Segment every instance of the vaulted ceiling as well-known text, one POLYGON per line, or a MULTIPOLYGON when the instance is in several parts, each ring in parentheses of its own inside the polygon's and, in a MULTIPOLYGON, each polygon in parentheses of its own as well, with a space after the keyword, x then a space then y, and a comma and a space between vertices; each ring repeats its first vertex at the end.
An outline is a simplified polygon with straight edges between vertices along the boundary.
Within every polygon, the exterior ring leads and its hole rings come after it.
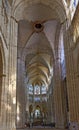
POLYGON ((15 0, 13 4, 14 4, 13 13, 12 15, 15 17, 19 24, 18 28, 18 55, 20 58, 23 54, 25 57, 25 67, 26 75, 28 79, 28 83, 33 85, 38 85, 40 86, 45 85, 47 88, 50 83, 53 75, 53 67, 55 51, 56 43, 56 35, 58 35, 59 27, 63 21, 65 21, 66 18, 65 11, 63 4, 61 0, 52 0, 54 1, 48 0, 15 0))
POLYGON ((36 20, 38 18, 39 21, 42 17, 42 21, 43 19, 46 20, 48 19, 43 18, 43 15, 47 14, 46 15, 47 17, 46 18, 50 17, 50 19, 51 19, 53 15, 53 19, 58 19, 62 22, 65 20, 66 16, 66 12, 64 7, 63 0, 52 0, 54 1, 48 0, 14 0, 13 5, 13 12, 12 12, 18 21, 19 20, 24 18, 25 19, 32 20, 36 20), (42 7, 42 11, 40 6, 39 6, 40 4, 44 5, 46 5, 42 7), (34 9, 34 4, 35 6, 37 3, 37 7, 36 5, 35 8, 34 9), (51 14, 51 10, 52 8, 52 12, 51 14), (36 11, 37 13, 37 14, 35 13, 36 11), (45 9, 46 8, 48 9, 45 9))

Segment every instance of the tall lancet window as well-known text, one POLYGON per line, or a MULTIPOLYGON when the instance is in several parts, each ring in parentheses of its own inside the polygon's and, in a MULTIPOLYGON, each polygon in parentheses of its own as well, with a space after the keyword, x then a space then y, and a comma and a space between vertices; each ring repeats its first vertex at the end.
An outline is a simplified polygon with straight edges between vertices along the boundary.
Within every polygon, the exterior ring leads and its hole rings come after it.
POLYGON ((40 86, 36 85, 34 89, 34 93, 37 95, 41 94, 40 93, 40 86))

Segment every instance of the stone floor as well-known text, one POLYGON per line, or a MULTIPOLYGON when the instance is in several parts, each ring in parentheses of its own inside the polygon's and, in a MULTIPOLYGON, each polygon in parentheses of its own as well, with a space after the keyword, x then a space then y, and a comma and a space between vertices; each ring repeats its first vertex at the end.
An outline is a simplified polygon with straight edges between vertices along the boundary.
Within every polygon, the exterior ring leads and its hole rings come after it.
POLYGON ((19 130, 69 130, 67 129, 62 129, 64 128, 59 129, 47 127, 42 127, 38 126, 40 127, 27 128, 21 129, 16 129, 19 130))
POLYGON ((68 130, 66 129, 61 129, 49 128, 25 128, 23 129, 16 129, 19 130, 68 130))

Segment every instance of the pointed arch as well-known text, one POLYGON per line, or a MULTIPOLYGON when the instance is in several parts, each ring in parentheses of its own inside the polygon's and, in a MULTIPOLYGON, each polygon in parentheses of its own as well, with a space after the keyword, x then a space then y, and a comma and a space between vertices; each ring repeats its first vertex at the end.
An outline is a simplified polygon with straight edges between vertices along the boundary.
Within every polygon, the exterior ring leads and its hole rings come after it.
POLYGON ((3 91, 4 85, 5 84, 4 79, 6 75, 5 72, 6 74, 6 67, 5 54, 5 49, 4 48, 5 44, 4 46, 4 41, 2 36, 0 32, 0 115, 1 113, 1 105, 2 101, 1 103, 3 91))

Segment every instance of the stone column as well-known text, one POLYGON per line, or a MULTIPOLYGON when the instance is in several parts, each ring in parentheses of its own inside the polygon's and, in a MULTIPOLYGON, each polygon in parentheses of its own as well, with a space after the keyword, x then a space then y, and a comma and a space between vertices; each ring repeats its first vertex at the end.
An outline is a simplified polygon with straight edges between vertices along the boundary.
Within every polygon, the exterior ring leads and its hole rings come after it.
POLYGON ((18 67, 17 65, 18 69, 17 84, 17 109, 19 109, 19 111, 17 111, 17 127, 19 128, 23 128, 25 123, 25 119, 26 107, 26 101, 25 103, 26 99, 25 93, 26 95, 25 88, 26 90, 25 86, 26 88, 25 79, 25 63, 24 65, 25 62, 20 58, 22 57, 18 57, 18 67))
MULTIPOLYGON (((13 95, 15 95, 15 101, 16 99, 16 66, 17 60, 16 62, 17 54, 17 47, 15 47, 15 45, 17 45, 17 40, 15 36, 14 38, 14 33, 16 34, 14 31, 13 27, 14 23, 12 19, 9 17, 9 21, 8 25, 9 23, 8 34, 8 53, 9 51, 8 58, 8 65, 7 63, 8 69, 7 67, 8 71, 7 75, 8 79, 7 77, 8 84, 7 91, 7 103, 6 107, 7 105, 6 112, 6 116, 7 118, 6 123, 7 129, 12 128, 14 129, 15 127, 15 125, 13 125, 15 122, 15 118, 13 120, 13 112, 15 117, 15 112, 16 113, 14 109, 12 108, 14 107, 13 104, 13 95), (14 85, 15 89, 15 92, 12 91, 14 85), (14 46, 15 48, 14 50, 14 46)), ((16 26, 16 30, 17 30, 17 26, 15 25, 16 26)), ((16 109, 16 106, 15 107, 16 109)))
POLYGON ((34 99, 35 101, 34 97, 35 99, 35 93, 34 95, 35 87, 33 85, 33 107, 35 103, 34 99))
POLYGON ((54 91, 53 89, 54 93, 54 98, 55 112, 55 127, 58 128, 64 128, 63 114, 62 101, 62 95, 61 88, 62 90, 61 77, 61 68, 60 61, 61 61, 60 57, 56 57, 54 64, 54 91))
POLYGON ((26 122, 29 122, 29 87, 27 83, 28 81, 26 77, 26 89, 25 87, 26 91, 26 96, 25 94, 26 100, 26 122))
POLYGON ((54 101, 53 88, 53 77, 51 83, 49 87, 50 87, 50 107, 51 109, 50 114, 50 119, 52 124, 54 121, 54 101))
POLYGON ((25 61, 22 60, 22 73, 23 77, 22 75, 22 81, 23 93, 23 99, 22 104, 23 102, 22 107, 23 112, 22 110, 23 118, 23 128, 25 123, 25 118, 26 106, 26 97, 25 93, 26 95, 25 89, 26 91, 26 74, 25 65, 25 61))
POLYGON ((40 87, 40 101, 42 104, 42 87, 40 87))
POLYGON ((73 129, 78 130, 79 128, 78 129, 79 122, 79 92, 78 94, 79 90, 79 86, 77 83, 76 85, 76 80, 74 79, 76 79, 74 71, 74 67, 73 52, 71 48, 70 50, 70 47, 73 43, 73 38, 71 34, 72 34, 72 30, 69 29, 66 33, 65 31, 65 37, 64 35, 65 39, 64 38, 65 42, 65 53, 66 63, 67 77, 67 89, 68 95, 69 109, 69 114, 70 126, 70 130, 75 130, 73 129))
POLYGON ((68 126, 68 117, 69 109, 68 102, 68 98, 67 89, 66 78, 64 79, 62 79, 62 99, 63 109, 64 121, 64 125, 66 129, 68 126))
POLYGON ((11 128, 12 130, 16 129, 16 90, 17 84, 16 86, 17 72, 17 35, 18 25, 12 18, 11 20, 11 44, 10 42, 11 46, 11 51, 10 49, 11 55, 11 65, 10 72, 11 70, 10 74, 11 72, 10 79, 10 86, 11 88, 10 87, 11 93, 11 112, 10 116, 11 124, 11 128))
POLYGON ((5 88, 5 83, 7 87, 7 83, 6 80, 7 82, 6 78, 6 74, 4 78, 4 76, 2 76, 2 81, 3 79, 2 83, 3 81, 2 86, 2 92, 1 96, 2 94, 1 99, 1 109, 0 113, 1 111, 0 116, 0 130, 3 130, 1 129, 5 130, 6 126, 6 108, 5 107, 7 103, 7 99, 6 96, 7 98, 7 93, 5 92, 6 86, 5 88))
POLYGON ((22 112, 21 103, 23 99, 23 94, 22 90, 23 92, 22 81, 22 77, 21 70, 22 72, 21 67, 21 58, 18 57, 17 62, 17 74, 18 72, 17 79, 17 94, 16 92, 17 96, 17 115, 16 120, 17 128, 21 128, 22 126, 22 112), (22 89, 21 90, 21 88, 22 88, 22 89))
POLYGON ((51 116, 52 114, 51 119, 51 123, 54 123, 55 121, 55 117, 54 113, 55 115, 54 108, 54 95, 52 93, 52 95, 51 102, 52 100, 51 107, 51 116))
POLYGON ((49 123, 49 94, 48 92, 47 99, 47 123, 49 123))
POLYGON ((52 101, 51 103, 52 99, 52 95, 50 95, 50 123, 54 122, 53 121, 53 112, 52 101))
POLYGON ((47 107, 48 112, 47 119, 47 123, 51 123, 53 115, 52 114, 52 94, 50 94, 51 89, 50 91, 51 87, 52 86, 49 86, 48 95, 47 105, 48 109, 47 107))

